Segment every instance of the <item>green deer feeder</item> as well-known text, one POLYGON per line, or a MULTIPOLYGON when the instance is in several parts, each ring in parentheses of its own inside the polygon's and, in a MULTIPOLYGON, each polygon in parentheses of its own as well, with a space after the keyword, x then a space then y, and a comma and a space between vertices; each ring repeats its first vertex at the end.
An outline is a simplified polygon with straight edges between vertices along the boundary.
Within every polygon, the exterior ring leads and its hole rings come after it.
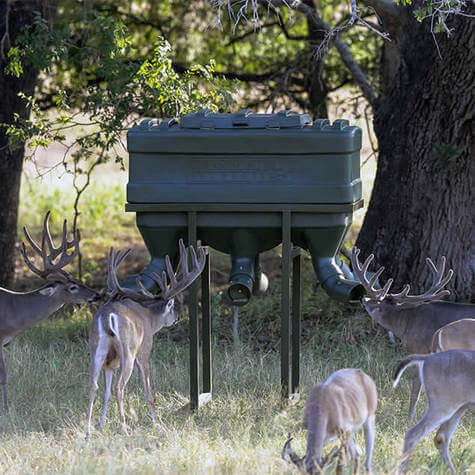
MULTIPOLYGON (((256 291, 267 289, 267 279, 259 264, 259 254, 282 243, 282 277, 281 374, 283 394, 289 397, 298 392, 299 375, 300 305, 300 247, 309 251, 318 281, 330 297, 344 301, 354 301, 363 297, 364 291, 346 266, 342 266, 338 253, 352 221, 353 212, 363 206, 360 172, 361 130, 344 120, 335 120, 332 125, 326 118, 312 121, 308 115, 282 111, 276 114, 253 114, 249 109, 233 114, 218 114, 203 110, 197 113, 184 115, 181 119, 147 120, 128 131, 128 147, 130 163, 126 210, 136 213, 137 225, 152 257, 150 263, 141 271, 141 280, 148 288, 153 289, 152 272, 161 273, 165 266, 165 256, 177 257, 180 237, 195 247, 197 242, 231 255, 231 267, 227 297, 234 306, 245 305, 256 291)), ((202 298, 203 394, 199 390, 198 284, 193 284, 190 293, 190 378, 191 406, 197 408, 202 401, 210 397, 212 388, 210 335, 209 254, 202 278, 202 298)), ((129 276, 124 285, 135 286, 135 276, 129 276)))

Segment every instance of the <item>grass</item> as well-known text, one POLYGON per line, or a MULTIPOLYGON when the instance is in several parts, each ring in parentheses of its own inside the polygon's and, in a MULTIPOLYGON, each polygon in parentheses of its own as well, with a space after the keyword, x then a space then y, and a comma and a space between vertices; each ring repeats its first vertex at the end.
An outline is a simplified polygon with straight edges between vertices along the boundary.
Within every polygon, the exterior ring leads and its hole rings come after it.
MULTIPOLYGON (((6 350, 9 378, 10 416, 1 418, 0 439, 0 472, 8 473, 290 473, 290 469, 278 458, 288 432, 296 437, 295 450, 304 453, 306 432, 301 426, 301 412, 305 397, 312 385, 341 367, 360 367, 375 379, 380 394, 377 415, 377 435, 374 458, 374 471, 388 473, 396 470, 405 431, 409 426, 406 413, 409 393, 409 381, 406 377, 397 391, 392 389, 390 380, 395 364, 402 354, 388 343, 383 335, 374 331, 360 312, 344 316, 356 320, 372 337, 358 343, 350 343, 343 335, 341 344, 335 344, 334 338, 321 338, 328 330, 325 322, 316 322, 302 353, 302 399, 295 404, 283 404, 279 396, 279 354, 274 351, 264 351, 247 342, 239 349, 214 341, 214 399, 194 415, 186 409, 188 389, 188 349, 186 344, 173 342, 169 333, 156 341, 152 358, 153 366, 152 380, 159 413, 159 423, 153 428, 136 373, 129 384, 126 398, 127 418, 132 434, 121 436, 116 408, 113 404, 103 434, 95 433, 88 442, 84 433, 88 388, 88 352, 84 331, 91 314, 84 309, 57 319, 51 319, 18 337, 6 350)), ((475 430, 466 417, 455 435, 452 444, 452 457, 459 471, 469 472, 474 466, 474 455, 471 449, 475 430)), ((418 446, 410 467, 420 473, 446 473, 434 445, 428 440, 418 446)), ((101 401, 97 399, 93 418, 97 424, 100 416, 101 401)))
MULTIPOLYGON (((405 431, 409 428, 407 413, 409 394, 409 378, 405 376, 396 391, 391 386, 392 373, 403 353, 390 344, 384 331, 374 325, 359 307, 333 302, 315 285, 310 262, 305 258, 302 320, 301 399, 294 403, 283 403, 280 398, 279 317, 280 313, 280 261, 277 251, 264 254, 263 266, 271 278, 271 290, 263 297, 254 299, 240 311, 240 347, 233 345, 230 310, 223 302, 221 292, 224 287, 229 264, 225 256, 213 252, 213 341, 214 399, 197 413, 190 413, 186 407, 188 400, 188 363, 187 322, 184 314, 178 326, 157 334, 152 357, 152 383, 157 402, 159 422, 153 427, 144 399, 138 376, 135 372, 127 388, 126 405, 130 436, 121 435, 116 407, 112 403, 104 432, 85 440, 85 428, 88 393, 88 356, 87 333, 94 308, 66 309, 16 338, 5 350, 11 411, 9 416, 0 416, 0 473, 151 473, 294 473, 279 457, 288 432, 296 438, 294 447, 298 453, 304 454, 306 433, 300 422, 305 398, 311 387, 337 369, 345 367, 360 367, 374 378, 379 392, 376 441, 372 470, 381 473, 394 473, 398 465, 405 431)), ((99 180, 84 199, 81 223, 87 280, 100 287, 104 283, 106 250, 112 244, 121 248, 132 246, 137 251, 126 273, 146 263, 147 253, 133 224, 133 216, 123 213, 124 193, 121 185, 111 185, 99 180)), ((23 188, 20 225, 28 224, 35 236, 40 232, 42 216, 48 208, 54 211, 54 231, 59 231, 60 216, 71 215, 72 192, 32 182, 23 188)), ((466 415, 452 439, 451 455, 458 471, 467 473, 475 471, 473 444, 475 430, 473 422, 466 415)), ((446 473, 446 468, 429 438, 420 444, 411 460, 410 470, 419 473, 446 473)), ((18 260, 18 288, 33 288, 37 282, 28 275, 18 260)), ((102 402, 99 390, 93 420, 98 423, 102 402)), ((418 414, 422 414, 424 404, 419 403, 418 414)), ((115 176, 107 176, 108 181, 115 181, 115 176)), ((358 442, 365 447, 360 433, 358 442)))

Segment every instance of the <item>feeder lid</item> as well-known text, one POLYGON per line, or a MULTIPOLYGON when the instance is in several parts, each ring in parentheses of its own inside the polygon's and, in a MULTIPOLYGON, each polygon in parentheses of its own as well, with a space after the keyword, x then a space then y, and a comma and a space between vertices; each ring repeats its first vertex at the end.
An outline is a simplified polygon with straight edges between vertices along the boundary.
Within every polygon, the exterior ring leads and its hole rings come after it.
POLYGON ((246 129, 263 129, 298 128, 302 128, 311 124, 311 120, 308 114, 298 114, 288 110, 283 110, 275 114, 255 114, 250 110, 242 110, 234 114, 221 114, 205 109, 198 112, 184 115, 180 121, 180 129, 231 129, 235 128, 246 129))

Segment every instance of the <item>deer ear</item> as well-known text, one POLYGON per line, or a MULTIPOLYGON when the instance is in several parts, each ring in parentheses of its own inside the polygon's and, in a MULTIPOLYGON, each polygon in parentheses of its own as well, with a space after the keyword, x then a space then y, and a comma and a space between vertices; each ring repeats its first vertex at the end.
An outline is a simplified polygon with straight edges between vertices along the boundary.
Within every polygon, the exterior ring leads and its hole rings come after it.
POLYGON ((42 295, 51 297, 56 291, 56 286, 54 285, 50 285, 48 286, 43 288, 39 290, 39 293, 42 295))

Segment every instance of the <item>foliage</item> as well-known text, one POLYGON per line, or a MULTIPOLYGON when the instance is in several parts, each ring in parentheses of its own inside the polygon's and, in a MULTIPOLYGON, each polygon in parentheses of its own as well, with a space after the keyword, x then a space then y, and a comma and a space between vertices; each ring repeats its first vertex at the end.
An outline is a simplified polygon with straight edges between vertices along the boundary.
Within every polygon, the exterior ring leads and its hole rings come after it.
POLYGON ((170 44, 162 38, 155 38, 150 56, 140 59, 126 26, 118 19, 97 15, 78 32, 73 32, 68 25, 52 30, 44 19, 37 13, 33 26, 27 26, 18 43, 9 52, 8 74, 20 77, 25 63, 50 76, 54 91, 53 101, 57 114, 50 114, 41 108, 36 98, 22 95, 31 116, 25 119, 16 114, 11 125, 4 124, 13 147, 28 143, 32 156, 38 148, 60 143, 64 150, 63 158, 54 167, 64 167, 64 171, 73 175, 73 185, 77 194, 77 201, 90 182, 92 170, 111 159, 123 165, 123 132, 143 116, 172 117, 205 108, 216 111, 229 109, 233 103, 232 93, 237 83, 227 81, 213 74, 215 66, 213 60, 204 65, 193 65, 181 74, 176 73, 172 65, 170 44))
MULTIPOLYGON (((427 19, 430 19, 431 31, 434 34, 444 32, 450 37, 451 31, 447 24, 448 17, 452 15, 473 16, 465 13, 463 11, 467 4, 464 0, 425 0, 421 5, 413 9, 413 14, 420 23, 427 19)), ((412 5, 413 1, 411 0, 397 0, 397 3, 407 6, 412 5)))

